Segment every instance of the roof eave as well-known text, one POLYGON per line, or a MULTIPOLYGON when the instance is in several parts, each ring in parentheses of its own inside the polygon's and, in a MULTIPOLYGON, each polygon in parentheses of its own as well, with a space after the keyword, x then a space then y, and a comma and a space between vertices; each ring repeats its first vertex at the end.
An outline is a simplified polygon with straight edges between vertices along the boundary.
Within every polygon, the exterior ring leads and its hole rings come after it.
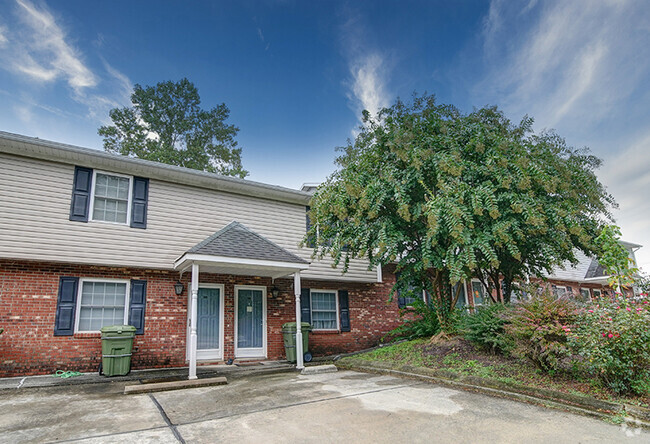
POLYGON ((160 180, 250 196, 303 205, 307 205, 312 196, 308 193, 283 187, 272 185, 186 168, 112 154, 97 150, 59 143, 0 131, 0 152, 34 158, 75 165, 102 169, 160 180))

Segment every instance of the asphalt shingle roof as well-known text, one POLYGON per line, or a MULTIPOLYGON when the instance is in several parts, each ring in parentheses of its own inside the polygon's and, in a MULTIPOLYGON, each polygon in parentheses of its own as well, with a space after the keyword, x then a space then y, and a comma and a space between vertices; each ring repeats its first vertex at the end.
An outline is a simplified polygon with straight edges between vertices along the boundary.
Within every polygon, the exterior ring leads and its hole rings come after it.
POLYGON ((186 253, 201 254, 215 256, 274 261, 305 264, 309 262, 290 252, 251 230, 238 222, 234 221, 228 225, 207 238, 190 249, 186 253))

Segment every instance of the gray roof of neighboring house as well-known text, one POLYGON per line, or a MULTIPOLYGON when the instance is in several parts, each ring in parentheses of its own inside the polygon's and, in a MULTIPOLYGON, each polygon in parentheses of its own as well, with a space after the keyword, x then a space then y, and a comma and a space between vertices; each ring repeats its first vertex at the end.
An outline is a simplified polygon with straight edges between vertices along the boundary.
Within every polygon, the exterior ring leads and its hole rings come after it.
POLYGON ((234 221, 190 249, 185 253, 192 254, 199 254, 261 260, 295 263, 308 264, 309 262, 277 245, 264 237, 256 233, 238 222, 234 221))

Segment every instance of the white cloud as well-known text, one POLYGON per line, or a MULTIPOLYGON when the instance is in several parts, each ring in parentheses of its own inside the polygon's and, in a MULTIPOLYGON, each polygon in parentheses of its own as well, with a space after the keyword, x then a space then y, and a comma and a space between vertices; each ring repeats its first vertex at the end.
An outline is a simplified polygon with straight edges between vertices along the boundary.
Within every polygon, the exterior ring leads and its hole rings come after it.
POLYGON ((14 63, 16 69, 26 74, 31 75, 37 80, 50 81, 58 77, 64 78, 72 89, 79 93, 83 88, 96 86, 97 82, 96 77, 91 70, 87 68, 77 50, 66 42, 66 35, 62 28, 57 24, 52 14, 46 8, 40 9, 27 0, 17 0, 19 17, 28 28, 28 32, 23 32, 21 38, 25 52, 23 56, 16 59, 14 63))
POLYGON ((650 273, 650 240, 648 234, 650 227, 650 201, 648 191, 650 187, 650 131, 619 153, 614 153, 605 159, 605 164, 599 175, 600 179, 614 196, 619 204, 620 209, 614 214, 618 224, 622 227, 623 239, 636 243, 644 244, 644 248, 637 252, 637 260, 640 266, 650 273))
MULTIPOLYGON (((27 85, 24 91, 19 91, 17 95, 25 106, 23 110, 36 108, 61 116, 61 110, 38 102, 28 90, 28 86, 47 86, 50 90, 65 85, 71 99, 87 108, 84 117, 107 124, 109 110, 129 103, 132 85, 128 77, 110 65, 99 54, 98 57, 104 69, 92 70, 83 53, 73 44, 73 40, 59 23, 53 13, 43 4, 37 6, 28 0, 16 0, 15 20, 11 27, 0 25, 0 67, 14 73, 23 85, 27 85)), ((95 51, 101 49, 101 44, 94 44, 95 51)), ((97 41, 101 42, 103 36, 99 35, 97 41)))
POLYGON ((361 110, 367 110, 374 115, 384 107, 389 106, 389 96, 386 91, 386 76, 384 60, 379 53, 373 53, 350 61, 349 65, 350 73, 352 77, 351 91, 353 99, 361 110))
POLYGON ((612 110, 623 103, 640 85, 650 65, 650 47, 647 43, 649 18, 647 13, 638 11, 644 7, 642 3, 631 1, 567 1, 532 2, 522 10, 518 3, 495 0, 491 5, 483 30, 485 57, 488 74, 475 93, 491 102, 496 99, 510 113, 521 115, 527 113, 533 115, 541 127, 554 127, 568 119, 573 123, 594 124, 607 117, 612 110))
POLYGON ((360 16, 352 14, 348 10, 348 20, 342 25, 341 40, 344 55, 347 60, 350 77, 345 83, 349 90, 348 95, 352 108, 360 118, 362 110, 368 110, 372 115, 376 115, 383 107, 389 106, 391 97, 387 89, 387 84, 390 71, 387 60, 387 56, 377 49, 373 49, 368 41, 360 16))

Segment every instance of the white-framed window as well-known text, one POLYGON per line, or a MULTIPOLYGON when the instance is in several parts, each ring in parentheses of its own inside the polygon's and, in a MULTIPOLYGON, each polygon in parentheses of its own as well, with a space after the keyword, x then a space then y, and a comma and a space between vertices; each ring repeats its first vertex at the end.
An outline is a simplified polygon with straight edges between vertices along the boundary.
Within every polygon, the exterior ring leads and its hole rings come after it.
POLYGON ((555 298, 559 298, 563 297, 568 294, 567 293, 567 288, 564 286, 552 286, 552 292, 555 297, 555 298))
POLYGON ((591 300, 591 296, 590 291, 588 288, 580 288, 580 300, 584 302, 587 302, 591 300))
POLYGON ((129 289, 130 281, 113 279, 80 279, 77 302, 77 310, 75 332, 99 332, 102 327, 112 325, 125 325, 128 321, 128 315, 129 289))
POLYGON ((471 287, 474 305, 475 306, 479 306, 485 304, 485 289, 482 283, 478 280, 473 279, 471 282, 471 287))
POLYGON ((121 224, 127 224, 129 220, 132 195, 132 177, 118 174, 99 171, 94 171, 94 175, 92 184, 92 194, 90 210, 91 220, 121 224))
POLYGON ((601 297, 602 293, 601 290, 597 289, 593 289, 592 292, 593 292, 593 296, 594 298, 598 298, 601 297))
POLYGON ((313 330, 338 330, 338 295, 337 291, 331 290, 310 290, 311 323, 313 330))

